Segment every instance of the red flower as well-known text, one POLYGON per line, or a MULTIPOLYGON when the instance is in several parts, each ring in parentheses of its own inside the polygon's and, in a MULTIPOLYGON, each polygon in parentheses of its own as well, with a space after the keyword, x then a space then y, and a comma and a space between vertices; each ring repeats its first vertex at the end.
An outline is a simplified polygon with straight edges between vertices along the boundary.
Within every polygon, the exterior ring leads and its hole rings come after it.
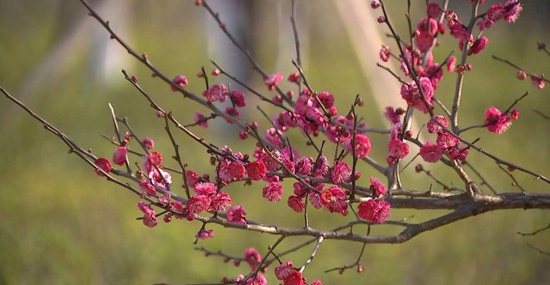
POLYGON ((262 160, 256 160, 258 161, 251 162, 246 166, 246 170, 248 174, 248 176, 251 180, 255 180, 257 181, 262 179, 266 176, 267 172, 267 169, 265 165, 262 160))
POLYGON ((377 224, 381 224, 385 222, 390 215, 390 209, 391 205, 385 200, 381 200, 378 202, 372 199, 365 202, 361 202, 358 207, 358 213, 359 217, 377 224))
POLYGON ((251 247, 251 248, 246 249, 244 252, 244 258, 246 262, 247 262, 251 269, 252 270, 254 270, 256 267, 261 261, 261 256, 256 249, 251 247))
POLYGON ((409 152, 409 145, 405 142, 398 139, 391 139, 389 142, 388 146, 388 150, 393 157, 398 158, 403 158, 407 156, 409 152))
POLYGON ((269 90, 273 90, 283 79, 283 74, 281 73, 274 73, 266 78, 263 82, 267 85, 269 90))
POLYGON ((222 211, 229 207, 232 201, 231 196, 227 193, 224 192, 220 192, 214 196, 210 202, 210 209, 208 210, 217 211, 222 211))
POLYGON ((120 166, 124 165, 126 161, 127 149, 125 146, 121 146, 119 147, 118 147, 116 152, 113 155, 113 163, 114 163, 120 166))
POLYGON ((275 273, 276 277, 278 280, 282 280, 289 276, 292 272, 294 270, 294 266, 292 261, 288 261, 280 265, 275 268, 275 273))
POLYGON ((201 183, 196 183, 193 187, 195 190, 196 194, 201 195, 207 195, 214 194, 217 190, 217 188, 215 184, 211 182, 199 182, 201 183))
POLYGON ((200 113, 199 112, 195 112, 194 115, 194 120, 197 125, 203 128, 207 128, 208 126, 208 121, 207 117, 206 117, 200 113))
POLYGON ((516 21, 519 16, 519 14, 522 10, 522 6, 519 2, 518 0, 509 0, 504 4, 503 15, 503 16, 506 22, 511 23, 516 21))
POLYGON ((444 132, 444 128, 440 125, 442 125, 446 128, 448 128, 448 121, 446 117, 440 115, 436 115, 431 118, 431 119, 427 124, 427 128, 429 133, 434 133, 438 134, 444 132), (438 122, 440 123, 438 125, 437 121, 438 122))
POLYGON ((290 195, 287 201, 288 206, 297 212, 302 212, 305 208, 305 204, 301 198, 295 195, 290 195))
POLYGON ((153 139, 149 138, 150 137, 145 137, 144 139, 143 137, 142 143, 145 147, 145 148, 149 150, 153 149, 155 144, 153 139))
POLYGON ((111 171, 112 167, 111 163, 108 159, 104 158, 100 158, 96 160, 95 161, 94 163, 99 169, 96 169, 96 174, 100 176, 104 176, 105 175, 101 172, 102 169, 105 173, 109 173, 111 171), (100 168, 101 170, 99 170, 100 168))
POLYGON ((242 92, 238 90, 232 90, 229 94, 230 97, 232 102, 234 103, 236 107, 243 107, 246 105, 245 100, 245 98, 242 92))
POLYGON ((355 137, 355 145, 353 146, 350 141, 348 145, 348 152, 351 153, 353 148, 355 157, 359 158, 363 158, 367 156, 369 154, 371 147, 370 139, 365 135, 363 134, 357 134, 355 137))
POLYGON ((321 192, 320 198, 322 205, 331 213, 339 213, 345 216, 348 214, 348 205, 346 201, 346 197, 345 193, 342 189, 337 186, 333 186, 321 192))
POLYGON ((247 222, 245 216, 247 215, 243 206, 237 205, 239 206, 234 206, 230 208, 226 214, 227 220, 227 221, 235 223, 246 224, 247 222))
POLYGON ((370 188, 373 192, 375 196, 378 196, 383 195, 387 193, 387 189, 385 185, 379 180, 375 177, 371 177, 370 180, 371 185, 370 188))
POLYGON ((489 131, 495 133, 500 134, 507 130, 510 125, 511 125, 511 121, 507 114, 502 114, 496 107, 491 107, 485 111, 485 119, 484 123, 489 131))
POLYGON ((337 184, 342 183, 348 181, 351 175, 351 167, 346 163, 342 161, 337 161, 335 164, 331 174, 331 180, 335 183, 337 184))
POLYGON ((209 196, 205 195, 195 195, 190 198, 187 203, 187 211, 188 209, 190 215, 195 214, 197 214, 208 210, 210 205, 211 199, 209 196))
POLYGON ((283 280, 284 284, 285 285, 305 285, 306 283, 304 282, 302 273, 296 270, 292 270, 290 274, 283 280))
POLYGON ((445 132, 446 133, 439 133, 436 142, 437 146, 438 146, 443 149, 447 149, 451 148, 460 144, 460 140, 456 137, 455 136, 445 132))
MULTIPOLYGON (((178 75, 171 81, 177 85, 181 86, 183 88, 187 86, 188 82, 187 78, 185 76, 181 75, 178 75)), ((172 86, 171 85, 171 89, 173 92, 177 92, 178 90, 176 87, 172 86)))
POLYGON ((284 192, 283 190, 283 186, 278 182, 271 182, 263 188, 263 194, 262 196, 271 202, 276 201, 280 201, 281 197, 284 192))
POLYGON ((195 237, 199 239, 206 240, 214 237, 214 235, 213 230, 202 230, 196 234, 195 237))
POLYGON ((142 192, 148 195, 152 196, 156 195, 157 192, 155 187, 147 180, 142 180, 139 185, 142 192))
POLYGON ((222 84, 214 84, 207 90, 203 92, 203 94, 207 99, 210 102, 217 102, 215 101, 225 102, 227 97, 227 88, 222 84))
POLYGON ((427 142, 421 147, 420 152, 420 156, 427 162, 434 163, 438 161, 442 158, 443 153, 443 149, 441 148, 437 145, 430 142, 427 142))
POLYGON ((161 165, 163 158, 162 160, 162 155, 158 152, 152 152, 148 154, 147 158, 148 162, 152 165, 157 165, 157 166, 161 165))

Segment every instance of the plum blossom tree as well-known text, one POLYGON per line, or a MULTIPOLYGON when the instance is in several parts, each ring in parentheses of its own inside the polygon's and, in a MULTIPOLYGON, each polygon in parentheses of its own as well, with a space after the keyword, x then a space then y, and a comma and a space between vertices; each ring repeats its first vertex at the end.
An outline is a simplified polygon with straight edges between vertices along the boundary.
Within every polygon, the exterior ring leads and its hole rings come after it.
MULTIPOLYGON (((295 72, 285 76, 279 72, 267 72, 234 38, 222 21, 222 14, 213 10, 206 0, 195 0, 196 6, 210 14, 230 40, 240 49, 263 79, 265 90, 258 90, 240 81, 214 62, 211 73, 202 68, 194 79, 188 75, 168 76, 154 66, 147 54, 138 54, 86 1, 81 0, 89 15, 105 28, 110 37, 175 92, 181 93, 185 99, 209 109, 210 114, 195 112, 180 114, 170 111, 170 106, 161 106, 136 77, 123 70, 124 77, 154 110, 154 115, 165 122, 166 140, 173 145, 173 154, 162 154, 154 149, 161 139, 140 136, 131 127, 128 119, 119 118, 110 105, 114 128, 113 153, 107 156, 89 152, 0 87, 3 94, 52 132, 101 177, 136 194, 142 223, 148 227, 159 227, 159 223, 182 223, 194 221, 202 224, 194 242, 215 238, 215 233, 223 227, 272 234, 278 239, 266 249, 247 248, 242 257, 202 250, 209 255, 219 256, 237 265, 244 262, 250 266, 241 275, 223 278, 219 284, 267 284, 265 271, 273 269, 278 282, 286 285, 323 283, 314 276, 305 277, 307 267, 326 240, 341 240, 364 244, 403 243, 421 234, 469 217, 496 210, 515 209, 550 209, 550 193, 529 193, 516 183, 521 191, 500 192, 489 186, 476 168, 468 162, 469 155, 477 153, 493 161, 515 182, 514 173, 520 172, 537 179, 547 188, 550 179, 538 172, 496 156, 464 138, 462 134, 472 129, 486 129, 486 135, 504 135, 521 113, 515 107, 527 94, 522 95, 506 109, 488 107, 478 125, 462 126, 457 118, 461 112, 462 89, 467 73, 475 67, 468 63, 471 56, 480 56, 489 43, 491 26, 517 21, 523 6, 518 0, 510 0, 485 7, 483 0, 469 0, 471 7, 470 19, 466 20, 448 8, 448 0, 428 2, 416 25, 410 21, 410 32, 398 34, 390 20, 385 1, 373 0, 370 7, 379 12, 378 22, 389 30, 395 46, 383 45, 378 56, 383 63, 393 60, 399 63, 400 72, 379 64, 381 71, 391 73, 401 84, 401 97, 408 105, 406 110, 390 105, 384 110, 368 110, 384 114, 390 126, 371 128, 361 117, 363 102, 358 95, 348 110, 338 110, 334 103, 337 98, 328 91, 318 91, 309 84, 300 59, 299 38, 294 20, 296 16, 295 1, 291 1, 293 30, 296 46, 295 72), (301 225, 269 225, 246 212, 246 205, 235 204, 228 189, 230 184, 242 184, 262 192, 250 203, 279 203, 280 207, 288 207, 304 218, 301 225), (216 136, 201 138, 193 132, 194 127, 209 128, 208 122, 219 119, 238 127, 238 137, 243 140, 254 140, 254 147, 245 153, 231 150, 230 141, 214 141, 216 136), (184 161, 182 149, 172 134, 180 130, 205 149, 208 155, 198 158, 210 163, 211 173, 200 174, 194 161, 184 161), (414 170, 444 187, 443 191, 410 189, 401 178, 402 171, 410 171, 403 159, 412 157, 417 160, 414 170), (451 211, 417 223, 392 218, 393 209, 443 209, 451 211), (248 121, 242 118, 240 110, 248 107, 245 93, 251 94, 278 111, 272 115, 258 108, 267 119, 248 121), (327 231, 310 226, 311 211, 323 211, 344 217, 347 222, 327 231), (457 186, 442 184, 425 166, 434 163, 441 164, 456 172, 457 186), (449 54, 441 61, 435 61, 439 38, 447 35, 453 38, 460 55, 449 54), (437 94, 439 82, 456 78, 456 89, 449 106, 437 94), (425 123, 427 132, 435 137, 435 141, 420 141, 417 134, 423 131, 410 129, 412 116, 425 123), (315 243, 310 255, 301 260, 286 260, 286 254, 315 243), (281 242, 297 236, 310 236, 310 241, 296 243, 290 250, 281 249, 281 242), (394 235, 370 234, 382 223, 402 230, 394 235), (363 184, 360 169, 364 164, 378 173, 363 184), (389 138, 387 145, 371 144, 370 134, 382 134, 389 138), (240 84, 239 88, 211 82, 223 75, 240 84), (195 93, 186 88, 191 80, 204 82, 205 88, 195 93), (387 153, 385 162, 377 161, 370 156, 373 149, 387 153), (290 139, 289 133, 294 131, 304 137, 307 143, 301 144, 290 139), (287 80, 294 88, 286 91, 280 84, 287 80), (367 234, 356 233, 354 228, 367 228, 367 234), (292 188, 285 186, 284 181, 292 182, 292 188), (180 120, 192 122, 183 125, 180 120), (313 151, 315 155, 304 154, 313 151)), ((494 57, 516 69, 520 80, 530 79, 541 90, 547 81, 543 76, 529 73, 509 61, 494 57)), ((361 254, 354 264, 335 268, 339 273, 351 268, 362 271, 361 254)), ((538 48, 547 51, 542 43, 538 48)))

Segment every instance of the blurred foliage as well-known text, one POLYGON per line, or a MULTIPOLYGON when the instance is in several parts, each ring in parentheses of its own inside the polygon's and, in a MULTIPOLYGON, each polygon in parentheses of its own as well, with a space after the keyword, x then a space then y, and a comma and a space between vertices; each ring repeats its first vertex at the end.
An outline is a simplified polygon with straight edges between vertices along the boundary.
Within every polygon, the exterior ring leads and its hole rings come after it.
MULTIPOLYGON (((210 282, 248 272, 245 265, 238 268, 194 250, 193 239, 201 224, 178 221, 149 229, 136 220, 140 213, 136 206, 138 199, 127 191, 98 178, 90 168, 73 155, 67 155, 65 145, 22 111, 3 98, 0 104, 2 124, 0 177, 4 184, 0 197, 0 284, 133 284, 210 282)), ((140 84, 184 123, 192 121, 192 111, 206 109, 181 98, 158 79, 151 78, 149 71, 128 58, 127 65, 113 67, 109 83, 92 76, 95 41, 108 36, 77 1, 3 1, 0 6, 0 84, 38 113, 62 130, 84 148, 91 148, 96 155, 110 157, 115 148, 99 134, 113 135, 107 103, 112 103, 120 117, 127 117, 138 135, 156 138, 157 147, 168 160, 172 152, 163 127, 141 95, 128 85, 118 71, 123 68, 138 76, 140 84), (67 51, 68 59, 52 70, 38 89, 21 94, 33 79, 32 71, 72 29, 83 22, 98 32, 83 36, 82 43, 67 51)), ((353 263, 362 245, 327 240, 305 273, 309 281, 319 277, 325 284, 543 284, 550 280, 550 258, 527 247, 528 243, 549 251, 548 230, 533 237, 520 237, 516 231, 530 232, 549 223, 548 212, 515 210, 494 212, 471 218, 419 236, 402 245, 368 245, 362 261, 366 272, 324 273, 327 269, 353 263)), ((466 133, 466 139, 482 138, 478 144, 491 153, 548 175, 550 123, 533 112, 532 107, 550 114, 550 99, 546 90, 537 90, 528 82, 517 82, 514 69, 491 59, 492 53, 507 58, 532 72, 545 72, 550 59, 536 50, 536 41, 549 40, 537 1, 530 1, 516 25, 500 24, 487 32, 491 44, 484 52, 471 58, 474 69, 467 74, 460 120, 462 125, 479 124, 483 119, 483 111, 492 105, 505 109, 526 90, 531 94, 517 106, 523 112, 509 131, 498 136, 479 129, 466 133)), ((121 13, 130 13, 129 35, 123 35, 138 52, 146 51, 153 63, 169 76, 181 73, 189 75, 191 91, 200 93, 205 83, 193 77, 203 64, 210 70, 203 10, 194 7, 192 2, 128 1, 121 13)), ((348 39, 329 1, 305 1, 303 5, 310 24, 305 66, 310 84, 318 90, 329 90, 337 96, 339 110, 346 110, 357 93, 366 101, 360 112, 370 126, 385 126, 379 111, 374 110, 368 82, 364 80, 348 39)), ((303 218, 281 203, 270 203, 260 198, 260 184, 250 187, 230 186, 236 204, 244 204, 251 219, 271 223, 299 226, 303 218)), ((239 257, 247 247, 254 246, 262 253, 277 238, 273 236, 214 227, 216 238, 198 243, 213 251, 221 250, 239 257)), ((275 71, 274 56, 279 47, 273 35, 282 32, 264 22, 254 53, 267 71, 275 71)), ((492 161, 473 151, 468 158, 495 188, 503 192, 516 192, 509 179, 492 161)), ((203 172, 207 170, 208 157, 205 151, 178 132, 184 162, 203 172)), ((212 136, 213 129, 196 132, 218 144, 228 144, 235 150, 249 150, 252 142, 228 141, 226 133, 212 136)), ((407 187, 426 190, 434 183, 425 176, 413 173, 412 168, 403 176, 407 187)), ((393 210, 392 219, 408 218, 411 223, 428 219, 444 211, 418 212, 393 210)), ((445 103, 450 103, 454 88, 454 75, 447 74, 436 94, 445 103)), ((549 186, 521 173, 514 173, 521 184, 532 192, 548 191, 549 186)), ((314 214, 313 226, 326 229, 344 219, 323 212, 314 214)), ((380 161, 386 157, 386 137, 373 134, 373 156, 380 161)), ((402 33, 407 31, 402 4, 392 3, 393 17, 402 33)), ((435 55, 440 61, 450 49, 456 49, 456 41, 445 38, 435 55)), ((458 183, 448 170, 427 164, 442 181, 458 183)), ((300 265, 311 250, 311 246, 288 256, 300 265)), ((373 234, 395 234, 396 229, 388 227, 373 228, 373 234)), ((363 184, 374 173, 370 168, 361 167, 363 184)), ((289 247, 303 238, 289 238, 281 245, 289 247)), ((277 6, 277 1, 266 1, 263 12, 277 6)), ((263 119, 253 111, 244 115, 263 123, 263 119)), ((116 30, 117 17, 109 19, 116 30)), ((252 75, 251 81, 260 79, 258 75, 252 75)), ((262 90, 261 82, 252 84, 262 90)), ((285 68, 292 70, 289 59, 285 68)), ((297 131, 290 137, 299 138, 297 131)))

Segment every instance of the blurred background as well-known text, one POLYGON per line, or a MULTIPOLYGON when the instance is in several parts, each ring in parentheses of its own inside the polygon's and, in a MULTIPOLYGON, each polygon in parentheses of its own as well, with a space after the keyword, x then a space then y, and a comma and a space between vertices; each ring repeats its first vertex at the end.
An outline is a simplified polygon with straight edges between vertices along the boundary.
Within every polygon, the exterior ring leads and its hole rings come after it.
MULTIPOLYGON (((0 284, 151 284, 158 282, 178 284, 211 282, 249 272, 246 265, 237 267, 194 250, 194 236, 202 225, 179 220, 150 229, 139 222, 138 197, 97 177, 89 167, 73 155, 68 155, 64 144, 6 98, 0 100, 0 153, 1 157, 0 232, 0 284)), ((163 120, 159 120, 140 94, 124 80, 120 70, 137 75, 140 85, 183 123, 192 123, 192 110, 207 112, 205 108, 183 99, 127 54, 88 14, 79 1, 0 0, 0 85, 68 135, 83 148, 90 149, 98 156, 111 157, 115 147, 100 135, 113 135, 108 103, 112 104, 120 117, 127 117, 137 134, 154 138, 168 165, 177 166, 168 158, 174 153, 163 129, 163 120)), ((362 245, 327 240, 305 273, 308 280, 320 279, 326 284, 547 284, 550 279, 550 257, 529 248, 527 243, 550 252, 549 231, 530 237, 521 237, 517 232, 531 232, 550 223, 548 212, 539 210, 513 210, 486 213, 421 235, 401 245, 367 245, 362 261, 365 271, 360 274, 351 269, 342 275, 326 270, 354 262, 362 245)), ((515 25, 500 22, 485 33, 490 42, 484 52, 469 59, 474 68, 466 77, 460 121, 462 126, 483 123, 483 111, 493 105, 504 111, 527 90, 530 95, 519 103, 520 117, 506 133, 498 136, 479 129, 463 134, 470 141, 482 136, 478 145, 496 155, 548 176, 550 122, 535 114, 533 107, 550 115, 550 98, 546 89, 538 90, 529 82, 518 81, 512 68, 491 58, 492 54, 507 58, 532 73, 543 73, 548 69, 549 57, 536 49, 537 41, 549 42, 548 21, 549 1, 524 1, 524 10, 515 25)), ((375 65, 381 43, 395 46, 384 35, 388 30, 374 22, 380 11, 369 11, 368 1, 350 0, 298 1, 297 13, 304 68, 309 81, 316 91, 327 90, 335 95, 340 112, 345 113, 358 93, 366 103, 359 112, 370 127, 387 127, 380 108, 399 101, 398 85, 375 65)), ((194 1, 149 1, 121 0, 89 2, 138 53, 146 52, 150 60, 169 77, 184 73, 190 79, 189 90, 201 94, 204 82, 194 77, 203 65, 208 72, 213 68, 209 61, 214 60, 230 72, 271 97, 258 74, 226 39, 204 10, 194 6, 194 1)), ((268 73, 283 72, 285 76, 294 71, 291 61, 296 56, 290 25, 290 1, 220 1, 210 1, 230 30, 247 47, 268 73)), ((250 187, 232 186, 229 190, 236 204, 244 204, 251 220, 300 227, 302 218, 283 204, 292 188, 286 183, 284 201, 272 204, 261 198, 261 183, 250 187)), ((246 248, 254 245, 262 254, 277 237, 212 226, 217 238, 199 243, 211 250, 241 257, 246 248)), ((482 155, 472 152, 468 158, 492 186, 502 192, 519 192, 507 175, 482 155)), ((201 173, 209 173, 207 153, 181 134, 177 134, 184 162, 201 173)), ((252 141, 240 142, 235 133, 219 127, 207 130, 196 129, 197 134, 220 146, 226 144, 239 151, 246 151, 254 145, 252 141)), ((410 189, 443 190, 426 176, 414 173, 411 166, 402 179, 410 189)), ((389 1, 392 20, 400 33, 406 33, 406 1, 389 1)), ((391 219, 418 222, 446 213, 442 211, 421 212, 393 210, 391 219)), ((436 93, 441 101, 450 105, 456 77, 446 73, 436 93)), ((513 173, 520 184, 531 192, 548 192, 550 186, 520 173, 513 173)), ((314 212, 312 226, 325 229, 344 221, 342 217, 314 212)), ((435 52, 435 61, 442 61, 452 49, 458 55, 456 40, 444 37, 435 52)), ((372 134, 374 159, 385 161, 387 136, 372 134)), ((259 103, 270 115, 277 111, 250 98, 248 111, 242 116, 268 125, 255 108, 259 103)), ((446 184, 461 183, 447 169, 433 165, 424 165, 446 184)), ((451 5, 466 22, 469 16, 468 1, 452 1, 451 5)), ((282 259, 292 258, 295 264, 302 264, 312 250, 310 246, 282 259)), ((425 9, 425 1, 413 1, 413 26, 425 9)), ((376 226, 371 234, 395 234, 399 229, 376 226)), ((365 166, 361 166, 363 184, 376 172, 365 166)), ((298 133, 290 133, 295 145, 308 153, 298 133)), ((282 246, 288 249, 304 238, 285 240, 282 246)), ((235 84, 220 76, 214 82, 235 84)), ((482 11, 497 1, 485 1, 482 11)), ((271 268, 266 275, 275 283, 271 268)), ((285 90, 294 87, 285 83, 281 86, 285 90)), ((421 123, 427 117, 417 114, 421 123)))

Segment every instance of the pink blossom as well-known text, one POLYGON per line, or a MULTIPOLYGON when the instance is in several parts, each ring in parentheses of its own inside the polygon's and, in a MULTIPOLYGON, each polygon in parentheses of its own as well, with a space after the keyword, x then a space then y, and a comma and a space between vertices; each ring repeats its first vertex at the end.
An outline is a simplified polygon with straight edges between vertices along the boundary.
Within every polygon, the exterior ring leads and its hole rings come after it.
MULTIPOLYGON (((235 117, 235 118, 240 120, 241 119, 241 115, 239 111, 235 108, 230 106, 225 108, 225 113, 231 117, 235 117)), ((233 118, 225 118, 226 122, 230 123, 228 124, 233 124, 234 120, 233 118)))
MULTIPOLYGON (((350 142, 351 136, 351 132, 334 123, 332 123, 327 126, 326 130, 327 138, 332 142, 345 144, 350 142)), ((347 125, 349 120, 345 117, 340 115, 333 118, 334 122, 341 123, 339 124, 347 125)))
POLYGON ((213 196, 210 202, 209 210, 216 211, 223 211, 231 205, 232 201, 231 196, 227 193, 221 191, 214 196, 213 196))
POLYGON ((420 31, 415 37, 415 41, 419 50, 422 52, 426 52, 430 49, 433 44, 434 40, 434 35, 426 31, 420 31))
POLYGON ((326 156, 322 155, 321 155, 314 164, 313 171, 313 176, 316 177, 322 177, 326 174, 328 173, 329 169, 328 160, 326 156))
POLYGON ((153 228, 154 227, 157 225, 158 225, 158 220, 156 216, 152 216, 144 215, 142 221, 145 226, 153 228))
POLYGON ((139 201, 138 204, 138 208, 143 212, 145 216, 155 216, 155 212, 151 206, 147 204, 143 201, 139 201))
POLYGON ((391 204, 384 200, 377 201, 371 199, 365 202, 361 202, 358 207, 358 213, 359 217, 376 224, 381 224, 385 222, 390 215, 390 210, 391 204))
POLYGON ((227 89, 225 85, 221 84, 214 84, 207 90, 203 92, 203 94, 207 99, 210 102, 214 102, 218 101, 221 102, 225 102, 227 97, 227 89))
POLYGON ((438 24, 436 19, 431 17, 424 17, 418 22, 417 27, 417 32, 425 32, 432 36, 433 37, 438 31, 438 24))
POLYGON ((139 184, 141 190, 144 194, 152 196, 156 195, 157 192, 155 187, 147 180, 141 180, 139 184))
POLYGON ((430 2, 427 6, 427 10, 426 15, 427 13, 428 17, 435 19, 439 17, 442 11, 441 10, 440 5, 436 2, 430 2))
POLYGON ((160 204, 164 205, 168 205, 170 202, 171 197, 170 193, 166 193, 164 194, 160 197, 159 198, 158 200, 160 204))
POLYGON ((372 193, 376 196, 380 196, 383 195, 387 193, 387 189, 385 185, 379 180, 375 177, 371 177, 370 179, 371 187, 370 185, 370 190, 374 192, 372 193))
POLYGON ((502 114, 496 107, 491 107, 485 111, 485 119, 484 123, 489 131, 499 134, 505 132, 512 123, 510 119, 507 114, 502 114))
POLYGON ((268 201, 272 202, 276 202, 281 200, 281 196, 284 192, 283 190, 283 186, 278 182, 272 182, 267 185, 263 187, 263 192, 262 197, 266 198, 268 201))
POLYGON ((389 106, 387 107, 386 108, 384 114, 386 119, 391 123, 394 124, 399 123, 401 120, 400 115, 403 113, 398 113, 393 107, 389 106))
POLYGON ((513 111, 512 109, 510 116, 512 120, 517 120, 519 116, 519 112, 520 113, 518 109, 514 109, 513 111))
POLYGON ((207 117, 206 117, 200 113, 199 112, 195 112, 194 115, 194 120, 197 125, 203 128, 207 128, 208 126, 208 121, 207 117))
POLYGON ((216 193, 217 189, 216 185, 214 183, 210 182, 198 182, 200 183, 196 183, 193 187, 194 189, 196 194, 201 195, 208 195, 216 193))
POLYGON ((389 142, 388 146, 388 150, 393 157, 401 159, 402 158, 406 157, 409 153, 409 145, 405 142, 398 139, 391 139, 389 142))
POLYGON ((214 235, 213 230, 201 230, 194 236, 199 239, 206 240, 214 237, 214 235))
POLYGON ((148 175, 149 179, 153 185, 154 186, 164 190, 168 190, 167 189, 172 182, 170 173, 166 172, 161 169, 157 169, 159 170, 152 168, 148 175))
POLYGON ((381 47, 379 54, 381 60, 385 62, 388 62, 390 59, 391 54, 390 49, 388 46, 384 45, 382 45, 382 49, 381 47))
POLYGON ((295 72, 291 74, 290 74, 287 79, 287 81, 295 83, 299 83, 301 77, 299 72, 295 72))
POLYGON ((477 54, 479 53, 487 46, 488 42, 488 38, 484 36, 482 36, 474 41, 468 52, 469 55, 473 54, 477 54))
POLYGON ((172 218, 173 214, 171 213, 166 213, 163 217, 163 221, 166 223, 168 223, 172 221, 172 218))
POLYGON ((346 194, 342 189, 337 186, 333 186, 325 190, 320 194, 321 201, 324 207, 331 213, 339 213, 345 216, 348 214, 348 205, 346 201, 346 194))
POLYGON ((430 79, 426 77, 421 77, 419 80, 423 93, 424 98, 428 105, 426 105, 422 99, 422 95, 417 87, 416 82, 412 81, 408 84, 403 84, 401 88, 401 94, 403 99, 407 102, 409 106, 413 106, 425 113, 429 112, 428 110, 433 107, 432 102, 431 103, 434 93, 434 89, 432 83, 430 79))
POLYGON ((489 28, 495 23, 492 19, 488 18, 486 19, 484 19, 478 22, 477 25, 481 32, 489 28))
POLYGON ((511 23, 516 21, 519 16, 519 14, 522 10, 523 8, 521 4, 520 4, 518 0, 509 0, 504 4, 503 15, 503 16, 506 22, 511 23))
POLYGON ((119 146, 116 151, 113 155, 113 163, 114 163, 121 166, 125 164, 126 163, 127 149, 125 146, 119 146))
POLYGON ((436 141, 437 146, 441 148, 442 149, 446 149, 451 148, 460 144, 460 140, 458 138, 451 134, 447 132, 443 132, 438 134, 436 141))
POLYGON ((187 182, 190 187, 194 187, 199 181, 198 173, 196 172, 191 170, 187 170, 186 172, 186 176, 187 182))
POLYGON ((226 212, 227 221, 235 223, 243 224, 247 224, 246 217, 245 219, 246 214, 245 210, 243 206, 237 205, 238 206, 233 206, 226 212))
POLYGON ((295 195, 290 195, 287 201, 288 206, 292 209, 297 212, 302 212, 305 208, 305 204, 301 198, 295 195))
POLYGON ((461 161, 465 161, 468 153, 468 150, 465 148, 461 148, 455 147, 449 150, 448 149, 448 154, 449 158, 453 159, 457 159, 461 161))
POLYGON ((219 171, 219 178, 224 182, 229 182, 233 180, 242 180, 244 177, 246 173, 246 169, 242 163, 235 161, 231 161, 225 160, 221 163, 219 171))
POLYGON ((313 206, 317 209, 319 209, 323 207, 323 205, 320 194, 312 191, 313 192, 309 192, 309 200, 312 205, 313 206))
POLYGON ((312 165, 314 161, 312 157, 305 157, 305 156, 299 158, 295 165, 296 172, 303 175, 309 175, 312 169, 312 165))
POLYGON ((245 107, 246 104, 244 95, 241 91, 237 90, 232 90, 229 94, 231 100, 236 107, 245 107))
POLYGON ((185 208, 182 202, 175 200, 177 201, 172 201, 170 204, 170 208, 175 211, 179 213, 183 213, 185 209, 185 208))
MULTIPOLYGON (((188 82, 187 78, 185 76, 181 75, 177 75, 177 76, 173 78, 172 82, 177 85, 182 86, 180 87, 184 88, 187 86, 188 82)), ((171 85, 171 89, 173 92, 177 92, 178 90, 176 87, 172 86, 171 85)))
POLYGON ((300 272, 296 270, 292 270, 288 276, 282 281, 284 281, 284 285, 305 285, 304 278, 301 272, 300 272))
POLYGON ((438 134, 443 132, 446 130, 442 127, 448 128, 448 122, 447 118, 441 115, 434 115, 427 124, 427 128, 429 133, 433 133, 438 134))
POLYGON ((358 158, 363 158, 367 156, 369 154, 371 147, 370 139, 367 136, 363 134, 357 134, 354 141, 355 145, 353 146, 350 141, 348 145, 348 152, 352 154, 354 150, 354 156, 358 158))
POLYGON ((487 14, 488 19, 489 19, 496 22, 497 21, 503 18, 504 6, 502 3, 498 3, 494 4, 488 9, 486 14, 487 14))
POLYGON ((537 87, 539 89, 543 89, 545 86, 545 82, 543 78, 536 76, 531 76, 531 80, 535 87, 537 87))
POLYGON ((428 141, 421 147, 420 152, 420 156, 427 162, 434 163, 438 161, 442 158, 443 153, 443 149, 436 144, 432 144, 432 143, 428 141))
POLYGON ((190 197, 190 198, 187 203, 187 209, 191 215, 194 214, 198 214, 204 211, 207 211, 210 207, 211 198, 209 196, 205 195, 197 195, 190 197))
MULTIPOLYGON (((334 97, 331 93, 324 91, 322 91, 317 94, 317 97, 324 107, 326 109, 330 109, 334 104, 334 97)), ((315 99, 314 101, 316 107, 320 107, 319 104, 318 105, 315 99)))
POLYGON ((259 180, 263 179, 266 175, 267 173, 267 169, 265 165, 262 160, 256 160, 258 161, 251 162, 247 164, 246 169, 249 179, 254 180, 259 180))
POLYGON ((341 161, 337 161, 335 164, 331 174, 331 180, 336 184, 342 183, 347 181, 350 179, 351 173, 351 167, 345 162, 341 161))
POLYGON ((323 285, 323 283, 319 280, 317 279, 313 281, 309 284, 312 285, 323 285))
POLYGON ((148 137, 146 137, 142 139, 142 143, 145 147, 145 148, 149 150, 153 149, 155 145, 154 140, 148 137))
POLYGON ((158 152, 152 152, 148 154, 147 157, 148 162, 152 165, 156 165, 157 166, 161 165, 163 160, 162 155, 158 152))
POLYGON ((451 56, 448 58, 447 65, 447 71, 450 72, 454 72, 456 69, 456 58, 455 56, 451 56))
POLYGON ((256 267, 261 261, 261 256, 255 248, 252 247, 247 249, 244 252, 244 258, 245 260, 248 264, 251 270, 254 270, 256 267))
POLYGON ((280 265, 275 268, 275 275, 278 280, 282 280, 289 276, 294 269, 294 266, 292 261, 288 261, 280 265))
POLYGON ((269 90, 273 90, 283 79, 283 74, 281 73, 274 73, 266 78, 264 81, 264 82, 268 87, 269 90))
POLYGON ((109 173, 111 171, 112 167, 111 163, 108 159, 104 158, 97 158, 94 163, 99 169, 96 169, 96 174, 100 176, 104 176, 103 172, 101 171, 102 169, 105 173, 109 173))

